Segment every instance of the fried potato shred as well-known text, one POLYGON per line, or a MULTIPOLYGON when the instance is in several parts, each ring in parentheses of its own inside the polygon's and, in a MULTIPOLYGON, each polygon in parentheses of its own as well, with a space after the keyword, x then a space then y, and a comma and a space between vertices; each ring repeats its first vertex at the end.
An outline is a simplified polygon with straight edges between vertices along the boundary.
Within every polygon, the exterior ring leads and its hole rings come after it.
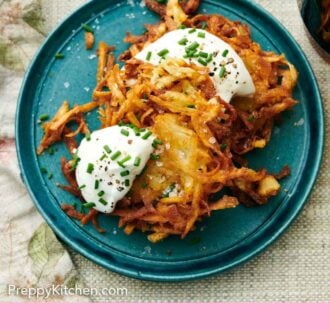
MULTIPOLYGON (((133 45, 119 57, 125 62, 123 70, 115 62, 112 52, 114 48, 101 41, 98 48, 97 84, 93 93, 93 102, 69 110, 68 102, 64 102, 53 119, 43 125, 44 136, 38 149, 38 155, 52 144, 65 138, 73 138, 77 133, 89 133, 83 114, 97 107, 102 128, 123 123, 141 128, 146 126, 163 142, 156 150, 159 159, 150 159, 143 173, 137 177, 130 192, 118 204, 113 213, 120 217, 119 226, 124 228, 125 233, 130 234, 136 229, 147 233, 150 242, 157 242, 171 235, 178 235, 183 238, 194 229, 198 220, 214 211, 235 207, 241 202, 249 206, 266 203, 270 197, 277 195, 281 189, 278 180, 290 173, 286 166, 278 175, 270 174, 264 168, 256 171, 247 167, 242 155, 256 148, 264 148, 270 139, 273 126, 283 112, 291 108, 297 103, 291 95, 298 75, 293 65, 286 60, 285 56, 263 51, 251 38, 249 28, 242 23, 231 21, 219 15, 199 15, 188 17, 198 8, 199 0, 178 1, 169 0, 167 6, 152 0, 146 0, 146 5, 162 17, 162 21, 155 25, 146 25, 147 32, 141 36, 134 36, 128 33, 125 41, 133 45), (231 45, 242 58, 254 81, 256 92, 252 97, 235 97, 230 105, 217 96, 207 68, 180 60, 169 58, 156 66, 134 59, 135 54, 168 31, 175 29, 182 24, 191 27, 204 28, 231 45), (72 121, 78 124, 76 131, 68 133, 67 126, 72 121), (233 196, 223 195, 224 188, 232 192, 233 196)), ((63 209, 70 215, 84 223, 91 220, 96 223, 96 214, 81 214, 64 204, 63 209)), ((62 161, 62 168, 70 185, 62 187, 74 194, 78 194, 74 179, 66 162, 62 161)))

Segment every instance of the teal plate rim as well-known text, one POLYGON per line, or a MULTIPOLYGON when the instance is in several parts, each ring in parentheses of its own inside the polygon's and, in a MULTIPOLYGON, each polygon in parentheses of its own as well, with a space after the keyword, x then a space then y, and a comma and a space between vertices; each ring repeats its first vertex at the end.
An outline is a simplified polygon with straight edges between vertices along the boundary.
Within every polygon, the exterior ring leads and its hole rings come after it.
MULTIPOLYGON (((171 261, 149 260, 127 255, 113 249, 105 249, 96 239, 83 237, 81 229, 72 221, 72 225, 62 222, 58 218, 63 217, 63 213, 57 206, 54 198, 43 183, 40 176, 36 175, 38 166, 33 148, 28 148, 29 142, 33 145, 32 136, 23 119, 25 106, 28 102, 31 92, 29 87, 36 78, 42 78, 39 73, 38 68, 43 62, 43 57, 49 45, 53 44, 65 29, 70 28, 71 19, 91 10, 96 1, 92 0, 79 8, 63 21, 46 39, 34 58, 24 77, 17 105, 16 120, 16 148, 22 179, 33 201, 41 214, 59 238, 79 253, 98 264, 108 269, 121 274, 138 279, 158 281, 179 281, 196 279, 205 277, 228 270, 250 259, 262 251, 279 237, 293 221, 302 209, 311 192, 319 171, 322 159, 324 143, 324 124, 322 100, 316 79, 309 63, 300 47, 287 30, 274 18, 267 11, 250 0, 235 0, 236 5, 248 8, 264 23, 272 27, 274 33, 281 35, 285 41, 289 43, 296 60, 304 67, 304 75, 309 88, 309 102, 314 106, 310 119, 311 130, 309 148, 303 163, 302 170, 297 176, 293 194, 291 198, 282 202, 264 225, 257 232, 249 236, 233 247, 223 252, 192 260, 171 261)), ((210 0, 204 1, 217 5, 220 4, 210 0)), ((226 6, 231 6, 227 2, 226 6)))

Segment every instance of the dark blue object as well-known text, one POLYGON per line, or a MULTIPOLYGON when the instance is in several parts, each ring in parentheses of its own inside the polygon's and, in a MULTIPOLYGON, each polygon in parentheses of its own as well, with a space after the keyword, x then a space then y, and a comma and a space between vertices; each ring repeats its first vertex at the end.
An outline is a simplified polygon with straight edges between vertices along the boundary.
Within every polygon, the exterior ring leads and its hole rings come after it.
MULTIPOLYGON (((301 74, 294 95, 299 103, 293 110, 284 114, 283 125, 275 127, 272 139, 267 148, 249 154, 250 166, 256 169, 265 167, 272 172, 278 172, 284 164, 289 164, 293 174, 282 181, 282 191, 266 205, 252 208, 238 207, 234 209, 213 213, 212 217, 204 219, 186 239, 182 240, 177 237, 171 237, 155 245, 151 244, 143 233, 136 232, 129 236, 125 235, 122 230, 117 228, 117 218, 101 216, 100 223, 108 232, 104 234, 98 233, 92 225, 81 226, 78 222, 67 217, 60 207, 61 202, 74 203, 76 198, 56 187, 55 182, 65 182, 60 170, 59 161, 61 156, 70 157, 62 143, 55 146, 57 150, 54 155, 45 154, 37 158, 35 151, 42 137, 42 130, 36 122, 41 113, 48 113, 51 117, 65 99, 72 105, 76 103, 81 104, 90 100, 95 83, 96 61, 92 52, 85 50, 81 22, 94 27, 96 40, 103 40, 116 46, 118 54, 128 47, 122 41, 126 31, 131 31, 135 34, 144 32, 143 24, 156 22, 159 18, 136 2, 133 7, 130 2, 114 0, 88 2, 65 20, 47 39, 39 51, 25 77, 18 104, 16 124, 17 149, 20 166, 25 183, 38 209, 59 238, 86 257, 111 270, 134 278, 163 281, 176 281, 200 278, 221 272, 244 262, 260 252, 283 233, 302 208, 311 190, 317 175, 321 160, 324 131, 321 99, 316 80, 308 62, 300 48, 288 32, 267 12, 250 1, 239 0, 223 2, 204 0, 199 12, 223 14, 231 19, 246 22, 251 28, 253 38, 262 45, 263 49, 285 54, 301 74), (50 181, 41 171, 42 166, 54 175, 50 181), (64 59, 54 59, 55 53, 64 53, 64 59)), ((87 117, 92 130, 100 127, 96 112, 87 117)))
POLYGON ((311 35, 320 46, 326 51, 330 54, 330 43, 326 43, 321 37, 319 32, 321 24, 321 14, 322 10, 321 5, 322 0, 299 0, 298 2, 303 20, 308 30, 311 35))

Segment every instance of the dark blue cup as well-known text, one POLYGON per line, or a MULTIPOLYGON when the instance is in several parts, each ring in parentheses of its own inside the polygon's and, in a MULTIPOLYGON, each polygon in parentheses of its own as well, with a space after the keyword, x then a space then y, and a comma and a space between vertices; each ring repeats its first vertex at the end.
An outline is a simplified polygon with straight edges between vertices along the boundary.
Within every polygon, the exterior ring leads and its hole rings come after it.
POLYGON ((322 31, 320 29, 321 25, 322 3, 323 0, 297 0, 300 11, 304 22, 310 34, 313 38, 324 50, 330 54, 330 39, 328 43, 323 39, 322 35, 322 31))

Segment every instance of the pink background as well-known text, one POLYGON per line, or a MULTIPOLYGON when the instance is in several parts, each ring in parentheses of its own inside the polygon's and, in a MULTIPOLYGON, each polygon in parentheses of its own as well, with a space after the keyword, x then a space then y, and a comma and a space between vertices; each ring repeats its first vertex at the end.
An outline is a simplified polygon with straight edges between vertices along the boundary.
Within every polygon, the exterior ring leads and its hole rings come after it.
POLYGON ((41 329, 45 330, 60 329, 113 329, 120 330, 125 329, 162 330, 187 329, 192 330, 196 329, 200 330, 223 329, 228 330, 241 329, 265 330, 300 329, 317 330, 330 329, 329 317, 330 313, 330 305, 324 304, 74 304, 1 304, 0 309, 0 329, 32 329, 36 330, 41 329))

